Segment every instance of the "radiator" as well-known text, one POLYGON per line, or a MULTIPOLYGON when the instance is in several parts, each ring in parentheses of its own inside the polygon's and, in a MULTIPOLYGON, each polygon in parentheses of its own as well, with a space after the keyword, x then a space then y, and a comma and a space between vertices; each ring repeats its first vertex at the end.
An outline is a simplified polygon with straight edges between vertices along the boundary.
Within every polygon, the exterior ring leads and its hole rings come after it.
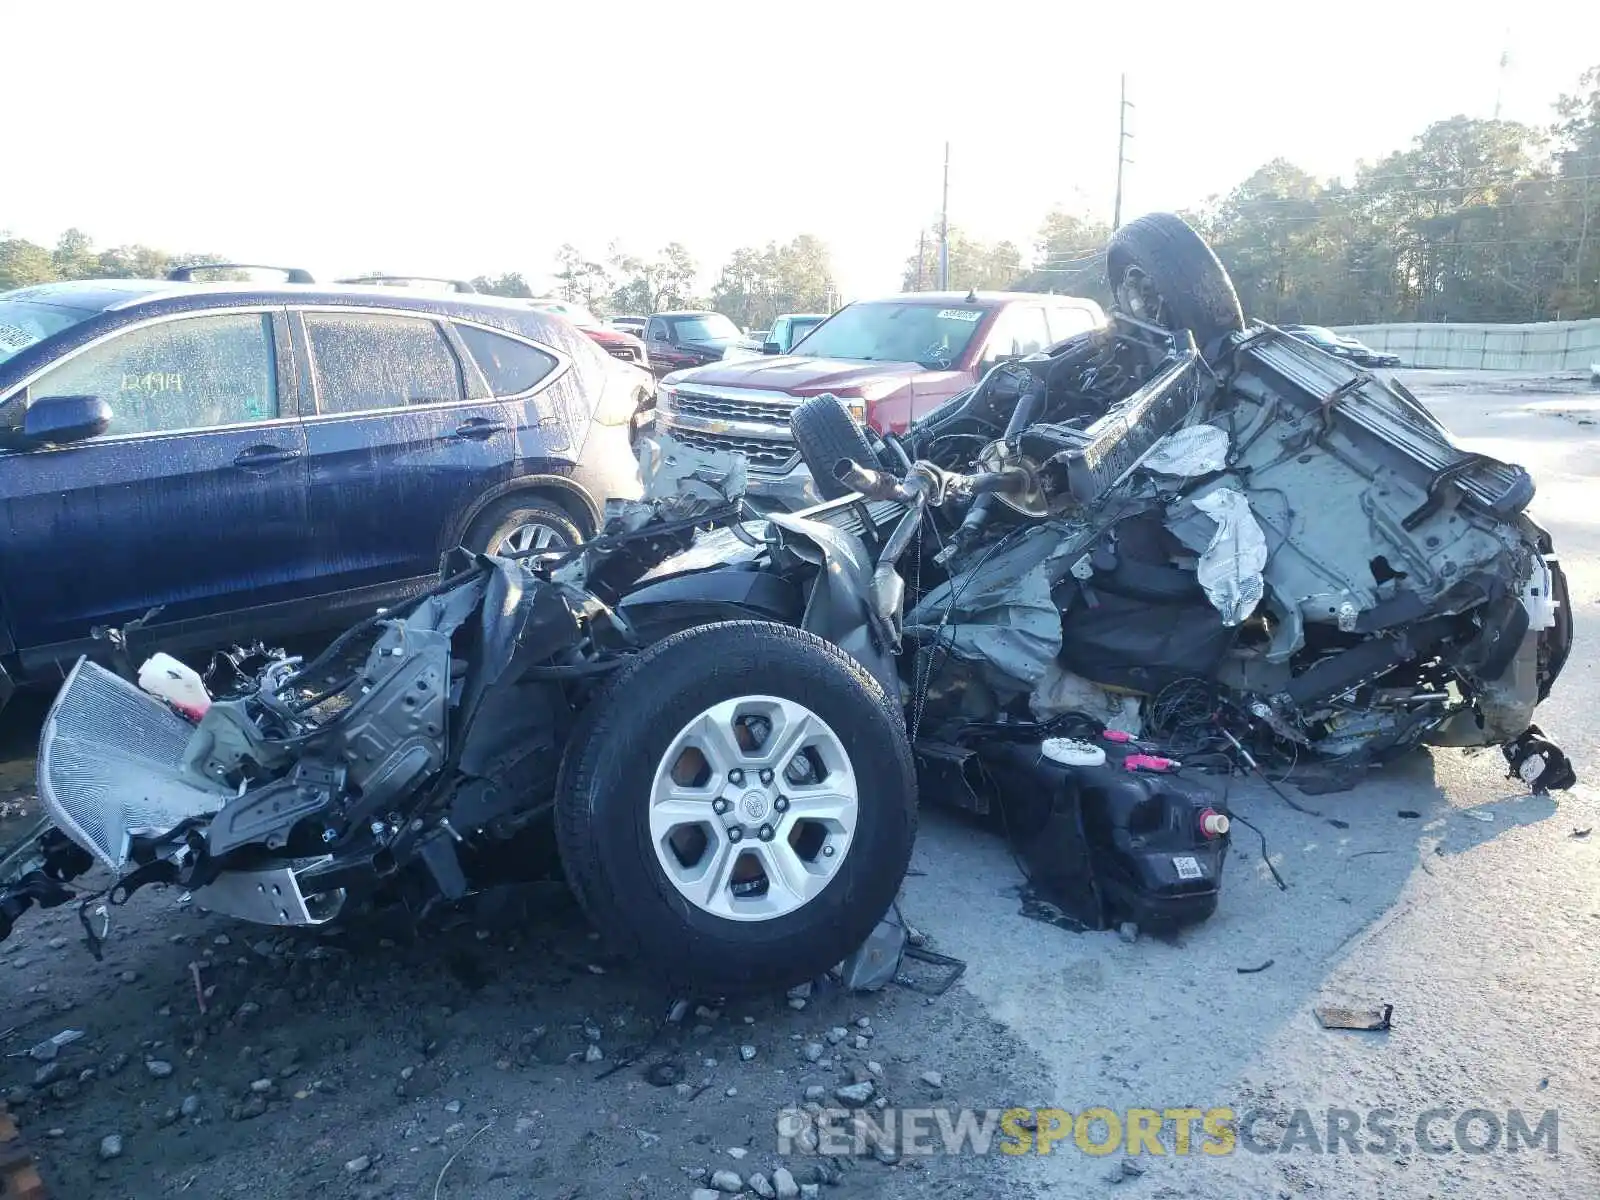
POLYGON ((43 727, 38 758, 39 795, 46 812, 62 832, 112 870, 120 872, 126 864, 130 834, 165 831, 190 817, 215 813, 229 797, 188 783, 179 766, 194 728, 161 702, 86 659, 79 659, 56 700, 43 727))

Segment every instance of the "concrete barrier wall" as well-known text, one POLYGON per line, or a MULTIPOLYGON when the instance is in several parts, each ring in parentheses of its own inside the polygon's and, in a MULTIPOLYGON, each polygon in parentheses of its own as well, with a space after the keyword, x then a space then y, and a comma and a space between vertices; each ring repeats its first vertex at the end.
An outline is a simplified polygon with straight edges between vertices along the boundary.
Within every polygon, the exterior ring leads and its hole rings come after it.
POLYGON ((1590 370, 1591 364, 1600 363, 1600 318, 1591 320, 1518 324, 1426 323, 1337 326, 1336 331, 1357 338, 1374 349, 1397 354, 1407 366, 1534 371, 1590 370))

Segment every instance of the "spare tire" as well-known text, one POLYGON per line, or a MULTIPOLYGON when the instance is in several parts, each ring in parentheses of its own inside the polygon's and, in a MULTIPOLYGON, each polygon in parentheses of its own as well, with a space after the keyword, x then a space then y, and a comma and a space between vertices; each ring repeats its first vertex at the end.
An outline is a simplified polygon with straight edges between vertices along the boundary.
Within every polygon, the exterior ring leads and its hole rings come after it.
POLYGON ((1133 317, 1172 329, 1188 329, 1202 349, 1245 326, 1243 314, 1232 280, 1205 240, 1179 216, 1166 213, 1152 213, 1134 220, 1117 231, 1108 248, 1108 278, 1117 309, 1133 317))
POLYGON ((641 960, 652 975, 713 994, 792 986, 826 973, 859 947, 893 902, 908 866, 916 825, 916 778, 901 710, 875 679, 845 652, 813 635, 778 623, 739 621, 705 625, 670 636, 639 654, 584 711, 565 751, 555 797, 556 837, 567 877, 584 911, 611 945, 641 960))
POLYGON ((840 459, 850 459, 868 468, 877 466, 877 456, 864 431, 842 400, 830 393, 806 399, 793 410, 790 421, 792 434, 804 462, 811 473, 816 494, 824 501, 851 495, 851 489, 836 478, 834 472, 840 459))

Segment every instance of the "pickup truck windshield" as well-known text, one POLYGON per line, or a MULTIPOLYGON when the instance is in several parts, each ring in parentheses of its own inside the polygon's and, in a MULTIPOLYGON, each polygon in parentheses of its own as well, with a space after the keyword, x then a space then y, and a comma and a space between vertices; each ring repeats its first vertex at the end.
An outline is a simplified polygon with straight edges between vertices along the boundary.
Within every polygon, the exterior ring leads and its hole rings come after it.
POLYGON ((947 369, 961 358, 987 311, 980 309, 894 302, 868 302, 849 305, 810 333, 798 348, 807 356, 860 361, 914 362, 928 369, 947 369))
POLYGON ((702 316, 675 318, 672 325, 678 342, 726 342, 742 340, 743 336, 735 325, 726 317, 720 314, 710 314, 702 316))
POLYGON ((95 311, 61 306, 0 299, 0 365, 30 346, 95 315, 95 311))

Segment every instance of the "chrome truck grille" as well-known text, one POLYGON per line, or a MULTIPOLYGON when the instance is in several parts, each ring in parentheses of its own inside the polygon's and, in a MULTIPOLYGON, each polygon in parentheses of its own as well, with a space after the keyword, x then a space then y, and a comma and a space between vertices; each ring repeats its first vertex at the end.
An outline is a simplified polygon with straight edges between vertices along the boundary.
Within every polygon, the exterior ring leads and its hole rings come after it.
POLYGON ((64 833, 111 870, 120 871, 127 861, 129 835, 136 832, 165 831, 190 817, 216 812, 228 797, 187 783, 180 766, 194 728, 159 701, 84 658, 72 670, 43 727, 38 758, 39 795, 47 814, 64 833))
POLYGON ((730 396, 725 393, 714 394, 697 392, 680 388, 674 392, 673 404, 674 410, 685 415, 723 421, 743 420, 771 424, 774 428, 787 430, 789 420, 797 402, 792 399, 752 399, 730 396))
POLYGON ((662 392, 658 398, 657 423, 686 445, 708 452, 731 452, 745 455, 751 470, 773 474, 787 473, 800 459, 788 425, 797 399, 782 393, 746 389, 679 386, 662 392))
POLYGON ((696 449, 709 452, 730 452, 744 454, 751 468, 773 472, 783 472, 796 459, 797 453, 791 443, 779 443, 761 439, 697 432, 661 419, 660 424, 670 429, 677 440, 696 449))

